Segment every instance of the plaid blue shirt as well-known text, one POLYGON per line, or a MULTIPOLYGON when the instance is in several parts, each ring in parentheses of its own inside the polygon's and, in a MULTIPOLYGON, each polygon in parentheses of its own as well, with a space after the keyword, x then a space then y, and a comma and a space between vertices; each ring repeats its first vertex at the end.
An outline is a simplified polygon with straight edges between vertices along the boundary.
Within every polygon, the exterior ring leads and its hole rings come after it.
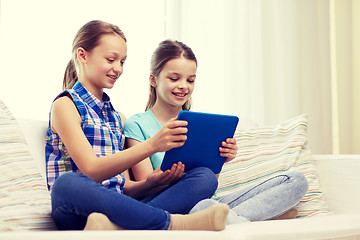
MULTIPOLYGON (((77 108, 82 119, 81 126, 85 135, 97 156, 103 156, 116 153, 123 150, 124 140, 123 130, 119 113, 115 111, 107 94, 103 93, 103 102, 100 101, 93 95, 78 81, 72 89, 64 91, 56 99, 67 95, 71 97, 77 108)), ((49 190, 50 190, 56 178, 62 174, 68 172, 76 172, 81 173, 69 154, 59 135, 52 131, 49 124, 45 148, 46 154, 47 180, 49 190)), ((126 180, 121 173, 111 178, 102 182, 101 185, 108 188, 123 194, 123 187, 126 180)))

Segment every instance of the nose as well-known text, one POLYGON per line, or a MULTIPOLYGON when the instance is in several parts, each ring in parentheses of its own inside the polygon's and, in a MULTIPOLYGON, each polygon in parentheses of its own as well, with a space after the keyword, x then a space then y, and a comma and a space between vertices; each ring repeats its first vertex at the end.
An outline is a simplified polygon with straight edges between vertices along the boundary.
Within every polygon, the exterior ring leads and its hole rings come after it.
POLYGON ((119 75, 120 76, 123 72, 123 65, 120 61, 120 63, 115 65, 113 69, 114 69, 115 74, 119 75))
POLYGON ((187 88, 187 83, 186 79, 180 79, 182 80, 178 81, 178 87, 179 89, 183 89, 187 88))

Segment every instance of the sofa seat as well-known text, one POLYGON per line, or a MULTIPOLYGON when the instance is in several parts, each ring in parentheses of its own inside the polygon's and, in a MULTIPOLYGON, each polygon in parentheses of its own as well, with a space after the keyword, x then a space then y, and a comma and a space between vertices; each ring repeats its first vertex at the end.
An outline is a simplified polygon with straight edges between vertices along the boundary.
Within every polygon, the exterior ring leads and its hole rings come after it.
POLYGON ((0 239, 22 240, 25 239, 44 240, 85 239, 89 240, 108 239, 155 240, 182 240, 186 239, 207 240, 217 240, 221 239, 238 240, 299 240, 306 239, 310 240, 321 239, 352 240, 360 239, 360 214, 336 214, 336 215, 288 220, 268 221, 246 223, 240 224, 228 225, 226 229, 220 232, 198 231, 87 231, 46 231, 14 232, 0 233, 0 239))

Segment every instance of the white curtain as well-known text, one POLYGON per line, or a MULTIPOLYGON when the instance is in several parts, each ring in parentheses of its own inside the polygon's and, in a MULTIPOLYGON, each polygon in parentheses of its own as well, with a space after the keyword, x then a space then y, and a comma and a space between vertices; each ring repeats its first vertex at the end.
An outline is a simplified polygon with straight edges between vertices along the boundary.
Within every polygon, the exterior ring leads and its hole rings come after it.
POLYGON ((360 60, 360 0, 348 0, 344 1, 336 0, 330 0, 330 26, 331 34, 330 38, 331 46, 331 66, 332 100, 332 119, 334 119, 334 123, 332 127, 332 131, 334 135, 332 144, 334 152, 345 153, 360 153, 360 60))
POLYGON ((313 153, 360 153, 359 80, 359 46, 359 0, 199 0, 195 1, 185 0, 174 1, 168 0, 166 4, 166 37, 178 39, 189 45, 194 51, 199 61, 198 76, 193 101, 195 110, 239 115, 240 117, 254 120, 261 124, 274 124, 305 112, 309 114, 309 143, 313 153))

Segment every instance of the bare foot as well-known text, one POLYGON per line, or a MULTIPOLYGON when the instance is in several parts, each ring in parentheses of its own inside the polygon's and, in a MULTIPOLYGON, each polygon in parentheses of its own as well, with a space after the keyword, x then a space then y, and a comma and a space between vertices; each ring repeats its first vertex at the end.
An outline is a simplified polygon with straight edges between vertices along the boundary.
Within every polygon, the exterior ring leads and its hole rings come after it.
POLYGON ((277 220, 292 219, 296 218, 296 217, 298 214, 298 210, 294 208, 291 209, 283 214, 277 217, 272 219, 273 220, 277 220))
POLYGON ((84 229, 85 230, 124 230, 124 229, 111 222, 105 214, 99 213, 93 212, 95 213, 92 213, 88 216, 86 225, 84 229))

